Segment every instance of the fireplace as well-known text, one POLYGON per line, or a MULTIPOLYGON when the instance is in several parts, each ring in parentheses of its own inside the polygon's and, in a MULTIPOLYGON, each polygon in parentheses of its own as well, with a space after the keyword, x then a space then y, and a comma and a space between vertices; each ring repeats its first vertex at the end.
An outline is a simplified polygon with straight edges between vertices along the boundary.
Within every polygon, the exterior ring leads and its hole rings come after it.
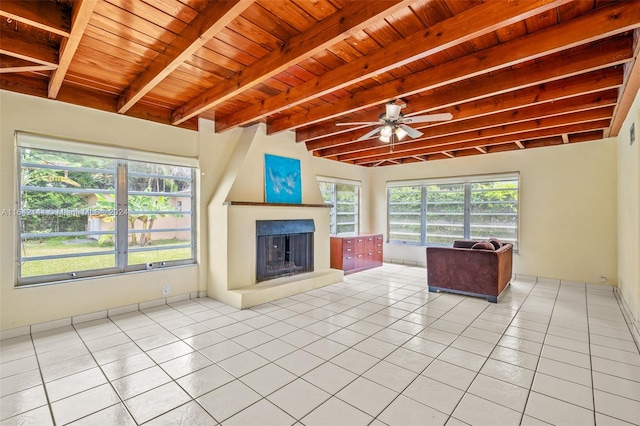
POLYGON ((256 283, 280 277, 310 272, 314 271, 313 252, 313 239, 315 228, 313 219, 300 219, 296 220, 256 220, 257 249, 256 264, 256 283))

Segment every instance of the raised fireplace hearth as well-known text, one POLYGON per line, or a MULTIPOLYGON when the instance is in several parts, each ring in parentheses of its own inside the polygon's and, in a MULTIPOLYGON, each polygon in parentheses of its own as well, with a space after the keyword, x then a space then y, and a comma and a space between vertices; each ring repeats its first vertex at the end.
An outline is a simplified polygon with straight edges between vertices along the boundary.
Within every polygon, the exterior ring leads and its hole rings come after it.
POLYGON ((295 275, 314 271, 314 256, 313 239, 315 228, 313 219, 297 219, 293 220, 256 220, 256 283, 281 277, 295 275))

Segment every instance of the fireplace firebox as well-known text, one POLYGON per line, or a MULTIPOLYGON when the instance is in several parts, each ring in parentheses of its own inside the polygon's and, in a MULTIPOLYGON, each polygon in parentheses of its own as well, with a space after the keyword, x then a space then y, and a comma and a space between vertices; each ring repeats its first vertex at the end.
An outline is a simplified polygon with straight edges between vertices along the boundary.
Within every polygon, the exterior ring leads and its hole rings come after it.
POLYGON ((313 257, 313 238, 315 227, 313 219, 302 219, 298 220, 256 220, 257 247, 256 282, 264 281, 280 277, 294 275, 313 271, 314 266, 313 257))

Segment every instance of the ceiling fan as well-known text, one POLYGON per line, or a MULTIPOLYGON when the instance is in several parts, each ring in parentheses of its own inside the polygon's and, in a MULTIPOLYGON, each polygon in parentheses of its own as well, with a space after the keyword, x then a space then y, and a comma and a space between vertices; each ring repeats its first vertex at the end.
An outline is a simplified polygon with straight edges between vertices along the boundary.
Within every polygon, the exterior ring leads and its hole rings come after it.
POLYGON ((446 113, 406 117, 400 112, 402 108, 407 107, 405 103, 398 103, 394 100, 386 104, 386 112, 381 114, 378 121, 372 122, 352 122, 336 123, 337 126, 358 125, 378 125, 379 127, 363 135, 357 139, 358 141, 367 139, 379 133, 381 142, 389 143, 395 134, 397 140, 401 140, 407 135, 413 138, 420 137, 423 133, 407 125, 408 124, 452 120, 452 114, 446 113))

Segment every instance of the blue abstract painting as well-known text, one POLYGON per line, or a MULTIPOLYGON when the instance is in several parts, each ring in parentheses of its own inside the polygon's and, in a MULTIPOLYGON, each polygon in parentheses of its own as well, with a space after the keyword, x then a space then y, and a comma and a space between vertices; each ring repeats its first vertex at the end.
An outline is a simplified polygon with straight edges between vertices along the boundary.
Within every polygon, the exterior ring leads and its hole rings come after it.
POLYGON ((279 203, 302 204, 300 160, 267 154, 265 154, 265 197, 267 203, 279 203))

